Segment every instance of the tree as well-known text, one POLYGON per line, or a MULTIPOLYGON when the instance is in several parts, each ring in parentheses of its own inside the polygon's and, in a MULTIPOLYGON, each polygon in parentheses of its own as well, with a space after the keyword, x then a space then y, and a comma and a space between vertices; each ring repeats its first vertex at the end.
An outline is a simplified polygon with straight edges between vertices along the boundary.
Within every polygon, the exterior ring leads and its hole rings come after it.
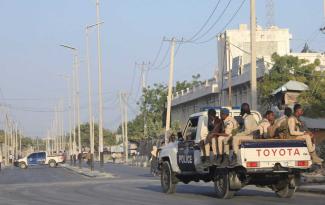
POLYGON ((298 99, 300 103, 304 105, 306 109, 306 114, 311 117, 325 117, 325 104, 323 103, 325 99, 325 76, 319 71, 314 70, 320 63, 319 59, 311 63, 306 60, 297 57, 291 56, 280 56, 276 54, 272 55, 273 66, 269 72, 260 80, 258 84, 259 98, 259 103, 266 107, 270 107, 271 97, 271 93, 276 89, 290 80, 298 81, 304 83, 309 86, 309 90, 304 92, 300 95, 298 99))
MULTIPOLYGON (((164 133, 164 126, 166 113, 166 109, 165 105, 167 100, 167 88, 168 88, 166 84, 159 83, 149 87, 144 88, 141 100, 138 103, 140 109, 140 113, 132 120, 128 124, 128 133, 129 139, 137 141, 145 138, 144 133, 144 120, 146 121, 147 129, 147 136, 154 138, 158 137, 164 133)), ((192 75, 192 80, 188 82, 189 81, 177 81, 173 91, 176 92, 197 86, 202 83, 199 79, 200 79, 200 74, 192 75)), ((171 126, 173 130, 179 129, 179 123, 175 122, 171 126)), ((118 133, 121 133, 121 125, 118 129, 118 133)))
MULTIPOLYGON (((85 147, 90 147, 90 134, 89 123, 85 123, 80 125, 81 137, 81 145, 85 147)), ((117 144, 116 143, 116 137, 114 133, 107 129, 104 129, 103 131, 103 135, 104 145, 108 145, 108 146, 117 144)), ((95 144, 94 145, 96 150, 98 149, 99 141, 98 135, 99 137, 98 130, 98 124, 94 124, 94 140, 95 144)), ((76 126, 76 134, 78 137, 78 130, 76 126)))

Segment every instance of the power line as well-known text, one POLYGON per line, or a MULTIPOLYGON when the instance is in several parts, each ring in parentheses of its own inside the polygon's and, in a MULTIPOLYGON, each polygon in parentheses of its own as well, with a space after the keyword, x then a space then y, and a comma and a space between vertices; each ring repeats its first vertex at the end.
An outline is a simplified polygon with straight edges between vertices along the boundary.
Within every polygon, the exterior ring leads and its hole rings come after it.
POLYGON ((204 44, 210 42, 210 41, 215 39, 215 37, 223 32, 233 20, 237 15, 243 6, 246 1, 247 0, 243 0, 242 2, 235 12, 231 17, 223 28, 219 30, 219 32, 215 35, 211 37, 206 40, 198 42, 197 40, 192 41, 189 43, 200 44, 204 44))
POLYGON ((221 1, 222 0, 218 0, 217 4, 216 5, 211 13, 204 23, 196 33, 190 38, 189 37, 189 41, 192 41, 195 37, 201 33, 201 32, 209 22, 217 9, 221 1))
POLYGON ((133 91, 133 87, 135 79, 136 69, 137 65, 138 64, 134 63, 133 71, 131 84, 130 85, 129 93, 132 93, 133 91))
POLYGON ((163 65, 167 58, 168 54, 170 50, 170 46, 168 47, 167 48, 161 61, 158 66, 153 67, 155 66, 153 66, 148 69, 149 70, 154 70, 161 69, 159 68, 163 65))
POLYGON ((229 0, 226 6, 218 17, 215 21, 208 29, 208 30, 201 35, 197 38, 193 40, 194 42, 199 40, 200 39, 201 39, 209 33, 221 19, 227 10, 230 5, 230 4, 232 1, 233 0, 229 0))
POLYGON ((165 41, 161 40, 161 44, 160 45, 157 53, 153 61, 152 66, 156 66, 155 65, 159 57, 162 50, 162 49, 164 42, 165 41))
MULTIPOLYGON (((169 67, 170 62, 166 63, 164 66, 158 67, 157 67, 153 69, 152 68, 148 70, 163 70, 169 67)), ((180 49, 182 43, 179 43, 178 46, 175 51, 175 57, 176 57, 180 49)))

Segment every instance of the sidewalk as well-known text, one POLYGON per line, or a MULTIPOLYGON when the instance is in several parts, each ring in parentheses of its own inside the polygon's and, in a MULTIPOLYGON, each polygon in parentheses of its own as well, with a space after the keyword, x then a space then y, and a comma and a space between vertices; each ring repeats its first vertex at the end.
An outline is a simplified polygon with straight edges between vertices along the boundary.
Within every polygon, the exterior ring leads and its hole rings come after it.
POLYGON ((312 193, 319 194, 325 194, 325 175, 324 177, 323 173, 318 173, 316 174, 303 174, 301 180, 301 186, 299 187, 297 191, 302 192, 312 193))
POLYGON ((303 185, 299 187, 298 187, 297 191, 300 192, 312 193, 317 194, 325 194, 325 184, 312 184, 308 185, 303 185))
POLYGON ((61 164, 60 166, 66 169, 74 172, 87 177, 98 178, 115 178, 115 176, 110 173, 106 172, 105 171, 101 172, 97 170, 91 171, 90 168, 82 167, 81 169, 77 166, 72 166, 68 164, 61 164))

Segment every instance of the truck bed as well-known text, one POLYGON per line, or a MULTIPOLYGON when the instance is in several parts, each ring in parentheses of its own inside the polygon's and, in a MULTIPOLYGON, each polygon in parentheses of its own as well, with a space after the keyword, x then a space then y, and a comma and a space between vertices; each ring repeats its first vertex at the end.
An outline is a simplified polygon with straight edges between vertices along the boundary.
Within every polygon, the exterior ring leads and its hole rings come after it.
POLYGON ((284 172, 290 169, 307 169, 312 165, 311 159, 306 144, 305 140, 249 140, 241 142, 239 159, 240 164, 248 170, 271 170, 275 172, 284 172))

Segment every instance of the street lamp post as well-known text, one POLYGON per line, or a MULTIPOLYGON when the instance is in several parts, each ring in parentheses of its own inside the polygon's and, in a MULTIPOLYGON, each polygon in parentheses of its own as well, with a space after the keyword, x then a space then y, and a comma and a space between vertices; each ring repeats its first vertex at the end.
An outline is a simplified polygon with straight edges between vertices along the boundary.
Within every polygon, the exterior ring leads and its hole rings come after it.
MULTIPOLYGON (((76 109, 77 111, 77 120, 78 138, 78 150, 80 154, 81 152, 81 141, 80 122, 80 108, 79 89, 79 71, 78 57, 77 48, 65 45, 59 45, 65 48, 69 49, 73 51, 73 79, 74 83, 73 81, 74 104, 74 120, 76 116, 76 109)), ((76 136, 75 132, 75 128, 73 128, 74 130, 74 146, 75 144, 75 140, 76 136)), ((75 149, 74 147, 74 151, 75 153, 75 149)))
POLYGON ((85 30, 86 44, 86 49, 87 65, 88 83, 88 112, 89 116, 90 142, 91 159, 92 166, 91 167, 93 170, 93 164, 94 146, 94 134, 93 129, 94 131, 94 125, 92 109, 92 88, 90 67, 90 63, 89 44, 89 29, 90 29, 103 23, 104 22, 100 22, 95 24, 86 26, 85 30))
POLYGON ((71 81, 70 77, 66 75, 62 75, 63 78, 67 81, 68 93, 68 106, 69 114, 68 112, 69 124, 69 153, 71 157, 72 153, 71 155, 72 152, 72 117, 71 106, 72 102, 71 89, 71 84, 70 80, 71 81))
POLYGON ((99 0, 96 0, 96 7, 97 27, 97 37, 98 63, 98 81, 99 101, 99 150, 100 162, 100 166, 103 167, 103 107, 102 84, 102 70, 101 53, 100 34, 100 25, 99 4, 99 0))

